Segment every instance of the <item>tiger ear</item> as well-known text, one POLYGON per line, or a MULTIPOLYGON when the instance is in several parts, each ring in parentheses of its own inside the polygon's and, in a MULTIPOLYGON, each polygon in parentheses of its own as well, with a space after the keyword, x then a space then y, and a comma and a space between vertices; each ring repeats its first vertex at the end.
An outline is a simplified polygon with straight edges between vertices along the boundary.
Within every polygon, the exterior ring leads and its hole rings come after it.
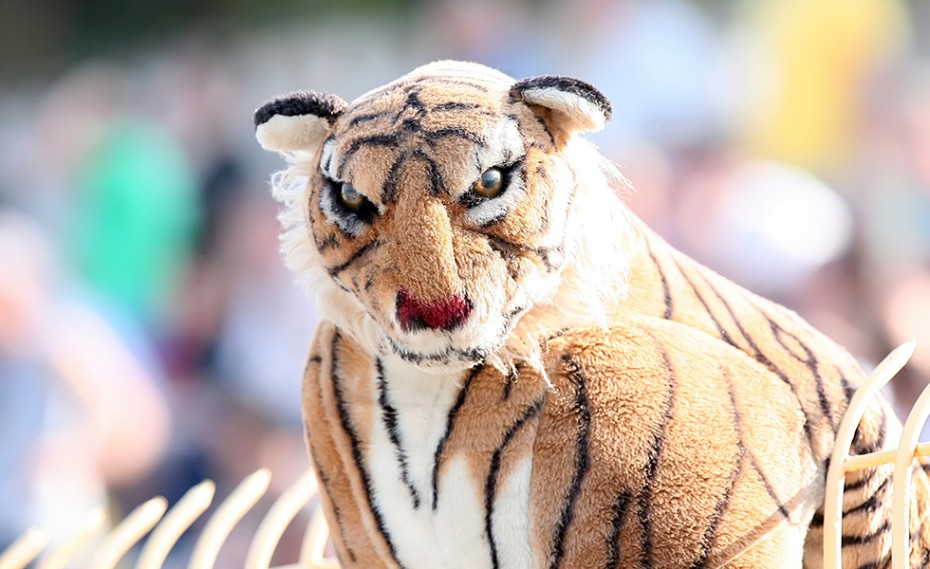
POLYGON ((565 140, 573 132, 594 132, 603 129, 612 112, 610 101, 597 89, 588 83, 576 79, 560 76, 538 76, 519 81, 511 87, 510 95, 513 100, 530 106, 542 119, 550 130, 562 135, 565 140))
POLYGON ((320 144, 331 131, 333 122, 340 116, 347 107, 347 103, 338 96, 308 91, 298 91, 272 100, 259 107, 254 114, 254 122, 258 141, 264 149, 277 152, 312 151, 320 144))

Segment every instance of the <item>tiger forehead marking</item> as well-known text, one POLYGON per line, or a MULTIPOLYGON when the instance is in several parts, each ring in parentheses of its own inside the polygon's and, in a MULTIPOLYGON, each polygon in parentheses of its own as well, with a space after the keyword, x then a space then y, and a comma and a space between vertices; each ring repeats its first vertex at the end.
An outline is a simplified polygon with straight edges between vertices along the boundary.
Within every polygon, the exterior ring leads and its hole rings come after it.
POLYGON ((507 162, 519 157, 524 150, 517 115, 505 113, 505 91, 492 91, 480 85, 462 82, 452 84, 439 80, 402 82, 376 98, 364 98, 352 106, 334 125, 335 132, 324 145, 322 163, 327 174, 333 179, 353 181, 372 200, 380 205, 394 203, 409 162, 417 162, 423 175, 416 185, 431 196, 461 194, 479 173, 474 169, 496 159, 507 162))

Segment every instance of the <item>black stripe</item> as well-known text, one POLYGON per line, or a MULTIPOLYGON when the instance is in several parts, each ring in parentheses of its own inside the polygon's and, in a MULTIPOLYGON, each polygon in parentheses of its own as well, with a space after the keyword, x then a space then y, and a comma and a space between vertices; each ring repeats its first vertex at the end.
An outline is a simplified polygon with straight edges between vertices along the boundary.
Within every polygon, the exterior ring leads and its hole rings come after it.
MULTIPOLYGON (((455 361, 476 365, 486 359, 490 354, 489 348, 485 347, 458 349, 451 346, 446 347, 442 352, 434 354, 423 354, 409 351, 398 344, 388 336, 384 337, 393 352, 407 362, 417 364, 428 362, 450 363, 452 356, 456 357, 455 361)), ((494 341, 488 342, 488 346, 497 345, 510 331, 505 329, 494 341)))
POLYGON ((841 540, 841 546, 844 547, 852 545, 860 545, 867 544, 887 533, 890 529, 890 520, 885 520, 881 527, 880 527, 874 532, 863 535, 842 535, 841 540))
POLYGON ((381 246, 382 242, 378 240, 373 240, 357 250, 343 263, 332 268, 329 271, 330 276, 335 277, 337 276, 352 264, 369 252, 374 249, 381 246))
POLYGON ((519 372, 521 367, 521 363, 516 363, 507 374, 504 385, 503 394, 503 400, 506 401, 510 399, 514 383, 516 382, 519 376, 519 372))
POLYGON ((420 496, 410 479, 408 468, 407 457, 402 445, 398 428, 397 411, 390 402, 382 360, 378 357, 375 362, 377 374, 377 384, 379 395, 378 402, 382 412, 382 419, 390 440, 395 449, 395 453, 401 473, 401 480, 407 488, 413 501, 414 509, 418 509, 420 504, 420 496))
POLYGON ((844 486, 844 496, 846 492, 860 489, 870 483, 874 476, 877 470, 876 468, 872 468, 867 471, 868 473, 864 475, 856 481, 849 483, 844 486))
POLYGON ((749 455, 751 459, 753 468, 757 473, 767 492, 775 503, 779 511, 784 518, 788 519, 790 515, 786 507, 777 494, 773 486, 762 470, 756 456, 750 452, 749 455))
POLYGON ((855 506, 843 511, 843 516, 847 516, 859 512, 864 511, 868 513, 874 512, 878 506, 883 500, 885 491, 889 486, 891 479, 890 477, 886 477, 883 481, 868 499, 855 506))
POLYGON ((702 549, 700 558, 693 563, 690 569, 701 569, 706 568, 711 551, 716 541, 718 529, 728 506, 737 482, 742 474, 744 461, 747 453, 742 434, 742 419, 736 399, 732 378, 728 372, 724 371, 724 376, 727 383, 728 392, 733 413, 733 426, 738 438, 737 442, 736 463, 728 479, 728 483, 725 491, 718 501, 710 521, 702 537, 701 544, 702 549))
MULTIPOLYGON (((667 353, 660 345, 661 354, 667 374, 668 392, 662 421, 652 443, 649 458, 645 470, 645 481, 655 481, 659 461, 664 447, 664 438, 673 414, 676 396, 677 384, 674 371, 667 353)), ((643 490, 638 496, 638 511, 641 531, 642 547, 642 556, 639 565, 644 569, 652 568, 652 556, 653 552, 651 518, 650 512, 652 493, 654 485, 647 483, 643 490)))
POLYGON ((620 558, 619 542, 620 534, 628 511, 632 496, 629 490, 623 490, 618 496, 613 507, 613 513, 611 523, 611 532, 608 538, 608 559, 604 569, 618 569, 620 558))
POLYGON ((453 110, 473 110, 482 108, 482 105, 475 103, 469 103, 454 101, 433 105, 429 110, 435 112, 439 112, 453 110))
POLYGON ((379 134, 362 137, 353 141, 343 156, 342 161, 337 169, 337 178, 341 179, 344 177, 345 169, 351 158, 362 148, 368 146, 397 146, 400 141, 399 133, 392 133, 390 134, 379 134))
POLYGON ((401 167, 409 156, 407 152, 402 152, 393 163, 386 177, 382 190, 382 202, 386 204, 395 202, 397 197, 398 177, 401 167))
POLYGON ((341 244, 335 233, 329 235, 322 240, 317 243, 319 252, 323 252, 325 250, 336 249, 341 244))
POLYGON ((880 419, 878 432, 875 436, 875 440, 870 443, 863 445, 864 433, 862 423, 858 426, 852 442, 853 452, 856 454, 868 454, 880 450, 884 445, 887 433, 887 418, 884 408, 879 407, 880 419))
MULTIPOLYGON (((740 334, 752 352, 750 355, 757 361, 768 368, 782 381, 789 386, 798 402, 804 416, 803 428, 810 447, 813 451, 813 431, 810 416, 799 395, 797 386, 791 381, 785 372, 763 353, 751 334, 747 333, 741 321, 736 315, 732 307, 722 294, 710 281, 707 276, 702 274, 703 279, 706 285, 722 303, 738 330, 740 334)), ((739 345, 732 344, 738 349, 745 352, 739 345)))
POLYGON ((356 116, 352 118, 349 124, 349 128, 356 126, 362 123, 367 122, 388 116, 390 113, 384 111, 380 112, 376 112, 363 114, 356 116))
POLYGON ((469 87, 482 92, 486 92, 489 90, 485 85, 463 79, 454 79, 436 76, 425 76, 412 81, 413 84, 421 84, 425 83, 434 84, 451 85, 469 87))
POLYGON ((575 446, 575 471, 554 534, 553 549, 550 556, 550 569, 554 569, 560 566, 565 550, 564 540, 574 516, 574 507, 579 497, 583 480, 587 472, 589 463, 588 439, 590 430, 591 414, 587 395, 586 378, 580 364, 569 356, 563 356, 562 360, 567 369, 567 377, 575 389, 574 413, 580 424, 575 446))
POLYGON ((828 421, 832 432, 835 434, 837 427, 836 422, 833 416, 832 406, 827 397, 823 378, 819 370, 819 363, 813 351, 793 333, 786 330, 766 315, 772 331, 776 339, 783 348, 796 359, 807 366, 814 378, 819 403, 822 414, 828 421), (785 334, 792 338, 805 352, 806 358, 794 353, 784 341, 781 334, 785 334))
POLYGON ((471 371, 459 392, 456 401, 447 416, 447 421, 445 431, 438 443, 434 455, 434 463, 432 473, 432 509, 435 511, 438 505, 438 480, 440 464, 445 446, 454 428, 457 415, 464 404, 470 387, 473 381, 484 368, 484 366, 477 366, 471 371))
POLYGON ((684 270, 678 260, 673 257, 672 258, 680 273, 685 280, 690 286, 694 294, 717 329, 718 333, 726 343, 735 348, 742 350, 731 337, 720 321, 713 312, 704 297, 698 289, 696 285, 684 270))
POLYGON ((353 461, 358 469, 363 482, 366 499, 379 532, 387 544, 392 559, 403 569, 402 564, 397 560, 396 551, 383 520, 380 510, 373 500, 373 489, 371 479, 364 465, 364 459, 361 448, 361 442, 354 430, 346 401, 343 395, 338 374, 338 351, 341 340, 341 335, 337 329, 333 336, 331 351, 331 379, 339 417, 342 429, 349 438, 353 461))
POLYGON ((809 525, 810 529, 818 528, 822 528, 824 521, 824 517, 823 512, 819 511, 814 514, 809 525))
POLYGON ((561 246, 532 248, 534 247, 518 244, 495 235, 486 235, 490 245, 504 256, 503 251, 505 250, 512 255, 519 253, 531 253, 536 255, 550 273, 560 267, 553 263, 550 257, 554 252, 561 253, 561 246))
MULTIPOLYGON (((536 232, 536 236, 543 236, 548 232, 550 225, 550 209, 553 195, 552 191, 542 191, 543 202, 538 215, 539 219, 539 226, 536 232)), ((548 182, 548 175, 544 164, 540 162, 536 164, 535 172, 542 182, 548 182)), ((528 181, 528 177, 526 173, 526 165, 524 165, 524 187, 527 188, 528 181)), ((534 190, 538 191, 539 185, 534 185, 534 190)), ((544 189, 549 190, 549 188, 544 189)))
POLYGON ((325 493, 329 499, 333 512, 338 530, 343 544, 349 557, 352 562, 356 562, 356 556, 353 550, 348 544, 346 537, 346 531, 340 508, 334 499, 330 484, 330 479, 321 468, 316 449, 309 434, 309 429, 305 429, 305 434, 308 445, 309 451, 313 464, 316 468, 316 473, 325 493))
MULTIPOLYGON (((426 114, 426 107, 419 97, 422 90, 419 86, 413 85, 406 88, 406 94, 407 96, 402 108, 395 114, 395 120, 397 120, 408 110, 412 109, 416 112, 414 114, 418 117, 422 116, 426 114)), ((419 121, 416 121, 417 129, 419 128, 419 121)))
MULTIPOLYGON (((646 243, 648 254, 655 265, 660 277, 663 288, 664 295, 665 309, 663 316, 664 319, 669 320, 672 318, 674 305, 669 284, 664 270, 652 249, 650 241, 647 238, 646 243)), ((679 266, 679 271, 681 270, 679 266)))
MULTIPOLYGON (((325 162, 321 166, 321 172, 324 177, 328 176, 334 155, 332 148, 331 146, 328 153, 327 153, 325 162)), ((334 140, 334 136, 331 135, 324 141, 323 148, 326 149, 328 144, 329 144, 334 140)))
POLYGON ((437 162, 420 149, 418 148, 412 152, 412 156, 419 158, 426 162, 428 168, 428 172, 430 187, 430 194, 434 196, 440 195, 444 193, 448 193, 437 162))
POLYGON ((534 404, 526 408, 520 417, 507 430, 500 445, 496 448, 492 456, 489 471, 485 483, 485 533, 488 540, 492 565, 493 569, 500 569, 496 543, 493 533, 493 508, 500 467, 501 458, 504 450, 515 435, 526 422, 538 414, 545 400, 545 393, 534 404))
POLYGON ((545 121, 541 115, 534 112, 533 114, 535 119, 542 128, 548 137, 550 144, 552 148, 557 148, 557 144, 554 135, 546 121, 545 121))
POLYGON ((487 141, 480 135, 469 131, 462 127, 455 126, 443 128, 434 131, 422 130, 422 134, 428 143, 434 143, 446 138, 455 137, 466 140, 484 148, 488 146, 487 141))
POLYGON ((844 395, 846 399, 847 404, 851 401, 857 389, 842 373, 837 367, 837 373, 840 374, 840 381, 844 391, 844 395))

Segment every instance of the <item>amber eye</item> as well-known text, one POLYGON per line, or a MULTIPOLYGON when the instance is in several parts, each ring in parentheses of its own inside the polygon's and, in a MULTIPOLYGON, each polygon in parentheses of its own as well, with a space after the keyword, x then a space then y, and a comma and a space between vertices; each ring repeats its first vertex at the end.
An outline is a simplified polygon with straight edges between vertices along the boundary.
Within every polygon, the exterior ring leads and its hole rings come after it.
POLYGON ((350 209, 357 210, 365 203, 366 199, 353 185, 346 183, 342 183, 340 191, 340 197, 343 204, 350 209))
POLYGON ((481 197, 490 198, 494 198, 500 195, 504 189, 504 176, 502 171, 498 168, 494 167, 485 171, 475 183, 473 187, 473 192, 481 197))

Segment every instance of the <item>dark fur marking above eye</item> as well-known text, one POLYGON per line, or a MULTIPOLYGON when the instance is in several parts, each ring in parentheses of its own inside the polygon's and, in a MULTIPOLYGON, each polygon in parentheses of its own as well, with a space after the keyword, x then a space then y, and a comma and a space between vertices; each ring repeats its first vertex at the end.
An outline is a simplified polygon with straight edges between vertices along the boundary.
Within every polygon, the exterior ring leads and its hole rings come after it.
POLYGON ((362 123, 372 121, 390 115, 386 112, 376 112, 374 113, 368 113, 357 116, 352 119, 349 124, 350 128, 362 123))
POLYGON ((441 103, 430 108, 431 111, 467 110, 473 110, 481 108, 482 105, 475 103, 467 103, 455 101, 441 103))
POLYGON ((336 277, 354 263, 371 251, 376 249, 382 245, 382 242, 378 240, 373 240, 357 250, 343 263, 328 270, 330 276, 336 277))
POLYGON ((344 155, 336 175, 340 178, 344 178, 344 171, 351 158, 360 150, 364 147, 369 146, 395 146, 399 144, 400 138, 397 133, 392 133, 388 134, 379 134, 367 136, 354 140, 344 155))
POLYGON ((399 126, 400 129, 409 132, 420 132, 422 127, 419 119, 413 118, 406 118, 399 126))
POLYGON ((429 172, 430 194, 436 196, 446 192, 445 182, 442 177, 438 164, 435 160, 420 149, 415 149, 411 156, 424 160, 427 164, 429 172))
POLYGON ((423 131, 424 136, 428 142, 436 142, 445 138, 452 137, 458 137, 484 147, 488 146, 486 140, 481 136, 471 132, 461 127, 449 127, 433 131, 423 131))
POLYGON ((382 194, 381 201, 386 204, 395 202, 397 194, 398 176, 401 168, 409 156, 410 153, 402 152, 393 163, 386 177, 382 190, 382 194))
POLYGON ((470 87, 485 94, 489 90, 486 86, 460 79, 452 79, 432 76, 418 78, 412 82, 418 84, 428 83, 435 84, 452 85, 470 87))

